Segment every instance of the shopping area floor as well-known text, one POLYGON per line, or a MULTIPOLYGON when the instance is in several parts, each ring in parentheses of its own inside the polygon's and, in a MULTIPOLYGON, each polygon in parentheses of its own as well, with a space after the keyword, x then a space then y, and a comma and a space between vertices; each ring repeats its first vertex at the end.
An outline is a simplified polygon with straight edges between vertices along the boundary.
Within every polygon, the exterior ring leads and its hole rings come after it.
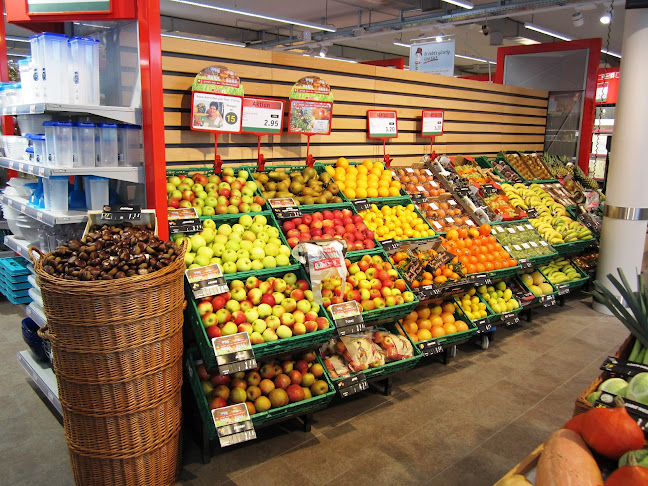
MULTIPOLYGON (((448 366, 431 361, 395 378, 392 394, 388 397, 374 391, 360 393, 317 413, 310 433, 303 432, 296 420, 259 430, 257 441, 216 452, 209 464, 202 464, 198 448, 187 433, 185 437, 184 466, 177 486, 254 485, 355 485, 410 484, 479 486, 492 484, 571 417, 575 399, 599 373, 599 366, 607 355, 615 352, 629 333, 617 320, 591 310, 591 296, 580 294, 569 298, 564 306, 538 311, 530 324, 525 321, 514 329, 500 329, 486 351, 468 343, 460 346, 456 356, 448 366)), ((15 357, 17 352, 25 349, 20 330, 21 311, 5 301, 0 302, 0 346, 2 395, 0 405, 0 484, 8 486, 28 485, 69 486, 73 483, 62 426, 37 394, 15 357)))

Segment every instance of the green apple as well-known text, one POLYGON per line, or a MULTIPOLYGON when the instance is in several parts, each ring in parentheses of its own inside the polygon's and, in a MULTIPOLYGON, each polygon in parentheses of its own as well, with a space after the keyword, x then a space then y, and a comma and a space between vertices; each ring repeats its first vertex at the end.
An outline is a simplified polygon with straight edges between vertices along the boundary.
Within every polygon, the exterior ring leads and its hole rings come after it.
POLYGON ((237 178, 244 179, 242 180, 247 181, 249 177, 249 172, 244 170, 240 170, 237 174, 237 178))
POLYGON ((212 243, 216 234, 215 230, 211 228, 205 228, 199 233, 204 239, 207 244, 212 243))
POLYGON ((237 325, 233 322, 231 321, 227 323, 226 323, 221 330, 222 335, 224 336, 229 335, 236 334, 238 331, 237 325))
POLYGON ((243 259, 238 259, 236 262, 237 271, 242 272, 250 271, 252 268, 252 263, 250 259, 248 258, 241 258, 243 259))
POLYGON ((253 260, 263 260, 263 259, 266 255, 264 249, 259 247, 253 247, 250 251, 250 258, 253 260))
POLYGON ((217 234, 214 239, 214 243, 220 243, 224 245, 228 242, 228 239, 226 235, 218 234, 217 234))
POLYGON ((187 236, 183 233, 177 233, 171 236, 171 237, 174 242, 179 245, 182 243, 178 241, 187 236))
POLYGON ((235 241, 240 243, 242 240, 242 234, 238 232, 233 232, 229 234, 228 239, 230 241, 235 241))
MULTIPOLYGON (((206 255, 202 255, 198 254, 194 259, 193 264, 197 265, 201 267, 205 266, 210 264, 210 260, 211 258, 206 255)), ((202 247, 205 248, 207 247, 202 247)))
POLYGON ((224 262, 222 266, 223 273, 226 274, 236 273, 237 272, 237 268, 236 263, 232 262, 224 262))
POLYGON ((230 214, 238 214, 239 212, 239 210, 237 206, 229 205, 227 208, 227 213, 230 214))
POLYGON ((275 268, 277 265, 276 260, 274 256, 265 256, 262 261, 264 268, 275 268))
POLYGON ((203 246, 205 247, 200 247, 196 252, 198 256, 205 256, 210 259, 214 256, 214 252, 213 249, 207 246, 203 246))
POLYGON ((210 207, 214 208, 216 207, 218 203, 216 198, 212 196, 209 196, 205 198, 204 202, 206 207, 210 207))
POLYGON ((221 257, 223 253, 226 249, 224 244, 214 242, 212 245, 213 254, 217 257, 221 257))
POLYGON ((205 216, 211 216, 215 215, 215 210, 214 208, 209 206, 206 206, 202 208, 202 215, 205 216))
POLYGON ((239 223, 237 223, 232 226, 232 232, 237 232, 241 234, 243 234, 247 228, 243 225, 239 223))
POLYGON ((287 257, 291 255, 291 249, 287 246, 285 245, 281 245, 279 249, 279 254, 287 256, 287 257))
POLYGON ((188 266, 192 264, 196 256, 196 254, 191 252, 186 252, 184 257, 185 265, 188 266))
POLYGON ((175 176, 173 176, 168 179, 168 183, 172 183, 176 188, 182 181, 179 177, 175 176))
POLYGON ((279 338, 284 339, 292 337, 292 333, 291 329, 287 326, 283 325, 281 325, 277 328, 276 333, 279 338))
POLYGON ((218 234, 229 236, 232 232, 232 227, 228 224, 221 224, 218 228, 218 234))
POLYGON ((250 254, 247 250, 241 249, 240 249, 235 253, 237 253, 237 257, 239 260, 242 259, 250 259, 250 254))
POLYGON ((268 242, 270 237, 268 233, 266 231, 262 231, 264 232, 261 232, 256 235, 257 239, 258 239, 266 243, 268 242))
POLYGON ((223 261, 223 262, 227 263, 228 262, 236 262, 237 260, 237 255, 236 251, 232 250, 225 250, 222 255, 221 257, 223 261))
POLYGON ((221 265, 222 261, 221 258, 216 257, 212 257, 210 260, 210 264, 217 264, 221 265))
MULTIPOLYGON (((250 230, 256 235, 257 235, 262 232, 265 228, 265 223, 263 224, 254 222, 250 227, 250 230)), ((258 216, 255 216, 255 220, 256 218, 258 216)), ((266 218, 262 216, 264 219, 266 218)))
POLYGON ((270 238, 266 244, 267 245, 275 245, 278 247, 279 247, 283 244, 281 240, 277 237, 270 237, 270 238))
POLYGON ((262 210, 262 206, 256 203, 254 203, 250 205, 250 212, 261 212, 262 210))
POLYGON ((191 246, 193 251, 196 252, 198 248, 205 246, 206 246, 207 243, 203 237, 199 234, 195 234, 190 237, 191 242, 191 246))
POLYGON ((240 242, 232 240, 230 241, 228 241, 225 245, 225 249, 228 250, 232 250, 236 252, 236 251, 240 250, 240 242))
POLYGON ((251 226, 253 222, 253 218, 248 215, 244 215, 239 218, 239 222, 243 227, 247 229, 251 226))
POLYGON ((275 257, 277 266, 288 266, 290 263, 288 255, 280 254, 275 257))
POLYGON ((200 265, 196 264, 197 263, 193 263, 187 267, 189 268, 187 269, 200 268, 200 265))
POLYGON ((270 238, 278 238, 279 236, 279 230, 276 228, 271 226, 266 229, 266 231, 270 238))
POLYGON ((252 260, 252 270, 260 270, 264 269, 264 266, 262 261, 260 260, 252 260))
POLYGON ((204 201, 208 196, 207 192, 203 190, 200 191, 195 194, 195 197, 200 199, 204 201))
POLYGON ((243 240, 247 240, 251 242, 254 242, 257 238, 257 237, 252 231, 248 230, 247 230, 243 233, 242 238, 243 240))
POLYGON ((254 215, 253 222, 255 223, 263 225, 263 226, 267 224, 267 219, 265 216, 261 215, 256 215, 255 217, 254 215))
MULTIPOLYGON (((197 216, 199 217, 203 216, 203 213, 202 209, 204 208, 200 207, 194 206, 196 211, 197 216)), ((202 201, 201 199, 200 201, 202 201)))
POLYGON ((248 251, 252 249, 253 247, 253 243, 252 241, 246 240, 245 239, 240 242, 240 248, 248 251))
POLYGON ((266 256, 276 257, 279 253, 279 247, 278 245, 267 243, 264 249, 266 256))
POLYGON ((253 248, 259 248, 264 249, 266 245, 266 243, 261 240, 258 239, 253 242, 253 248))

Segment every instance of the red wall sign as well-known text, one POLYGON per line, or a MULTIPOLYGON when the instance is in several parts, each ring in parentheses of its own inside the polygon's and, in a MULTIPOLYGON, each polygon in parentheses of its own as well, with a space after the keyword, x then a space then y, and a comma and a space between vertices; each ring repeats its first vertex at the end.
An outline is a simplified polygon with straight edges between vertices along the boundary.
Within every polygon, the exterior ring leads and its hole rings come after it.
POLYGON ((609 69, 599 68, 596 93, 596 104, 616 104, 617 100, 619 81, 619 68, 607 68, 609 69))

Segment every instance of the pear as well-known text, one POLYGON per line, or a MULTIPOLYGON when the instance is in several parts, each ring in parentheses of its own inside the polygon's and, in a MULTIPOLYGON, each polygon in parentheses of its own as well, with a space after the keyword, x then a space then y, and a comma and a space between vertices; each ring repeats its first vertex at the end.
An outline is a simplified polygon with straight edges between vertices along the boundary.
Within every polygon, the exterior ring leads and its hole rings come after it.
POLYGON ((290 185, 290 191, 295 194, 301 194, 304 187, 302 186, 304 185, 296 181, 293 181, 290 185))
POLYGON ((284 181, 281 182, 276 185, 276 190, 279 192, 288 192, 289 188, 289 186, 288 182, 284 181))
POLYGON ((327 190, 331 192, 334 196, 335 195, 339 193, 339 187, 337 184, 333 183, 328 185, 327 190))
POLYGON ((303 169, 302 174, 304 181, 308 182, 312 179, 317 179, 317 172, 314 168, 310 167, 307 167, 303 169))
POLYGON ((331 180, 331 175, 327 172, 323 172, 323 173, 319 175, 319 180, 323 182, 324 184, 328 184, 331 180))

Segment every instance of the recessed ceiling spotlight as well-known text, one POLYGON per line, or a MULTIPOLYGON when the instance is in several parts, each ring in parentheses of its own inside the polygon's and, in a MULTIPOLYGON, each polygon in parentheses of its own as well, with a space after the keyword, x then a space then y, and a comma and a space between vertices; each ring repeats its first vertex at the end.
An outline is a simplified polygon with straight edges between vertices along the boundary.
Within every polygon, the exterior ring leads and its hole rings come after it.
POLYGON ((574 13, 573 13, 571 17, 573 23, 575 27, 580 27, 584 25, 584 21, 583 14, 579 11, 574 13))
POLYGON ((436 42, 442 42, 443 38, 444 37, 440 35, 436 37, 436 42))
POLYGON ((328 47, 326 46, 322 46, 320 50, 319 55, 321 57, 326 57, 326 56, 328 52, 328 47))
POLYGON ((611 15, 609 12, 605 12, 600 18, 600 22, 606 25, 611 23, 611 15))

